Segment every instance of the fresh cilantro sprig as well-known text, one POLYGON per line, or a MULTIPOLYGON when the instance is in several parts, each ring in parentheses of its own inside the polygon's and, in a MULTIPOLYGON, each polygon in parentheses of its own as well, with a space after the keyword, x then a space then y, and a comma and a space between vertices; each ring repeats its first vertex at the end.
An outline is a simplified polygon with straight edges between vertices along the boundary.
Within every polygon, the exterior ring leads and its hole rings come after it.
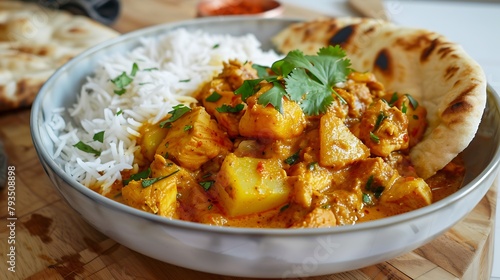
POLYGON ((308 115, 315 115, 326 112, 327 107, 333 102, 333 98, 332 94, 334 94, 342 101, 343 99, 333 89, 335 85, 346 81, 351 71, 350 66, 350 60, 347 59, 344 51, 338 46, 330 46, 325 48, 321 48, 315 56, 305 55, 299 50, 292 51, 283 59, 285 63, 273 64, 273 72, 282 71, 286 86, 286 91, 292 101, 297 102, 304 112, 308 115))
POLYGON ((291 51, 284 58, 273 63, 271 69, 275 76, 269 75, 259 67, 257 67, 259 78, 245 81, 240 88, 235 91, 235 94, 240 94, 243 101, 257 92, 260 88, 259 84, 264 80, 273 84, 271 90, 258 97, 258 104, 265 106, 272 104, 278 111, 283 112, 282 98, 285 96, 289 99, 297 102, 306 115, 316 115, 326 112, 327 108, 334 100, 332 95, 336 95, 342 103, 346 103, 344 99, 333 89, 337 84, 347 81, 347 76, 351 73, 350 60, 346 58, 345 52, 338 46, 328 46, 330 47, 321 48, 316 55, 306 55, 298 50, 291 51))

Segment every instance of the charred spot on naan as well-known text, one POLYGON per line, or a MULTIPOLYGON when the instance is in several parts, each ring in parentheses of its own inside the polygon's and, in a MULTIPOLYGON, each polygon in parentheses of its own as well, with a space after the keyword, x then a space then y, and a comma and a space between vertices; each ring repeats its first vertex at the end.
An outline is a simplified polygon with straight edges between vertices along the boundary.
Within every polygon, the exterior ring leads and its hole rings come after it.
POLYGON ((445 109, 441 115, 442 118, 445 119, 453 118, 454 119, 449 123, 453 123, 462 122, 461 116, 468 112, 472 112, 474 105, 468 101, 468 96, 472 94, 477 86, 477 84, 472 84, 461 92, 454 100, 450 102, 446 109, 445 109))
POLYGON ((339 45, 342 47, 349 43, 350 38, 352 38, 352 35, 355 34, 355 30, 357 26, 358 25, 348 25, 340 29, 330 38, 328 43, 331 45, 336 46, 334 45, 339 45))

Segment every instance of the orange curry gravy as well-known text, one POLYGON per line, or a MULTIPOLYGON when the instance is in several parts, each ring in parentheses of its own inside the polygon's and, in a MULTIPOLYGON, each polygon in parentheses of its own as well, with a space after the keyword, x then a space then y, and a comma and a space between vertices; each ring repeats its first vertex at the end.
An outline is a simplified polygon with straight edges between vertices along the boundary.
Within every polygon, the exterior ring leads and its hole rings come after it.
POLYGON ((458 157, 432 177, 425 180, 418 177, 408 157, 409 150, 421 140, 427 124, 425 107, 415 105, 411 96, 386 91, 371 73, 351 73, 346 84, 334 90, 346 101, 342 102, 336 96, 326 112, 313 116, 306 116, 296 103, 283 98, 283 113, 271 106, 258 104, 257 98, 272 88, 272 84, 261 82, 259 92, 243 101, 234 91, 241 86, 244 80, 255 79, 257 74, 250 64, 232 61, 226 63, 223 72, 205 85, 196 96, 200 104, 189 109, 181 116, 172 122, 173 111, 161 124, 144 124, 138 142, 140 148, 135 155, 138 170, 122 172, 125 182, 116 182, 107 196, 118 201, 139 209, 170 218, 221 226, 280 228, 325 227, 347 225, 404 213, 433 203, 457 191, 460 187, 465 174, 464 162, 458 157), (235 108, 240 104, 240 110, 228 112, 220 109, 225 105, 235 108), (133 177, 140 172, 145 173, 146 177, 133 177))

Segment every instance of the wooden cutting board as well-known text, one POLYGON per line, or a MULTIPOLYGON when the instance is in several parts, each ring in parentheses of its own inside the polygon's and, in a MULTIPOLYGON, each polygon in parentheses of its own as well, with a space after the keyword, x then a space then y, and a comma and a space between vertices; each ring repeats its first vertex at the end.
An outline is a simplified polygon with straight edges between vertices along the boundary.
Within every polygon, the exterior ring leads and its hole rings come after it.
MULTIPOLYGON (((64 202, 52 186, 39 162, 30 137, 29 124, 29 110, 21 110, 0 114, 0 138, 4 143, 9 159, 9 166, 15 168, 15 220, 8 220, 7 205, 9 193, 4 189, 0 194, 0 212, 3 225, 0 229, 0 245, 2 256, 0 264, 0 275, 6 275, 8 279, 169 279, 177 280, 194 279, 215 279, 230 280, 243 279, 210 274, 189 270, 164 263, 137 253, 117 243, 94 229, 87 223, 69 206, 64 202), (9 266, 7 262, 11 257, 9 240, 15 240, 14 258, 15 262, 15 273, 7 270, 9 266), (15 223, 15 229, 4 226, 11 222, 15 223)), ((489 279, 492 267, 494 217, 496 204, 497 188, 493 187, 469 215, 450 230, 435 240, 414 251, 389 261, 357 270, 321 277, 313 277, 308 279, 481 279, 489 279)), ((121 17, 114 27, 121 32, 128 32, 143 27, 164 22, 190 19, 195 16, 195 0, 148 0, 142 1, 122 0, 123 8, 121 17)), ((285 5, 285 16, 313 18, 321 15, 291 6, 285 5)))

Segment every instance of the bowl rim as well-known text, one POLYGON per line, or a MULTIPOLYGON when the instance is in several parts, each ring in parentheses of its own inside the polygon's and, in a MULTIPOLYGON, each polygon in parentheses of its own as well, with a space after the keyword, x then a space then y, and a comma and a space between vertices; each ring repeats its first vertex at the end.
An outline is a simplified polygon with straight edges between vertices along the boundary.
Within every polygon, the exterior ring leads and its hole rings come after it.
MULTIPOLYGON (((231 16, 227 17, 214 17, 198 18, 161 24, 132 31, 106 41, 90 48, 78 55, 56 70, 42 86, 32 105, 30 116, 30 125, 31 137, 36 151, 43 164, 44 169, 49 168, 69 186, 88 198, 106 207, 143 219, 167 226, 205 232, 214 232, 232 235, 239 235, 294 236, 334 234, 356 231, 362 231, 404 223, 419 217, 427 215, 449 205, 457 202, 480 185, 484 180, 497 171, 500 164, 500 145, 496 147, 495 152, 485 169, 477 176, 459 190, 447 197, 428 206, 405 213, 393 216, 351 225, 326 228, 299 228, 295 229, 234 227, 216 226, 168 218, 142 211, 113 200, 95 192, 73 179, 55 162, 47 149, 42 143, 40 132, 43 126, 43 119, 42 102, 46 96, 51 84, 55 83, 66 70, 78 63, 83 58, 108 47, 127 41, 137 39, 164 30, 164 32, 177 28, 214 22, 221 22, 225 23, 251 21, 274 21, 293 22, 304 20, 296 18, 264 18, 256 16, 231 16)), ((487 99, 492 98, 498 112, 500 112, 500 96, 488 83, 487 90, 487 99)))

